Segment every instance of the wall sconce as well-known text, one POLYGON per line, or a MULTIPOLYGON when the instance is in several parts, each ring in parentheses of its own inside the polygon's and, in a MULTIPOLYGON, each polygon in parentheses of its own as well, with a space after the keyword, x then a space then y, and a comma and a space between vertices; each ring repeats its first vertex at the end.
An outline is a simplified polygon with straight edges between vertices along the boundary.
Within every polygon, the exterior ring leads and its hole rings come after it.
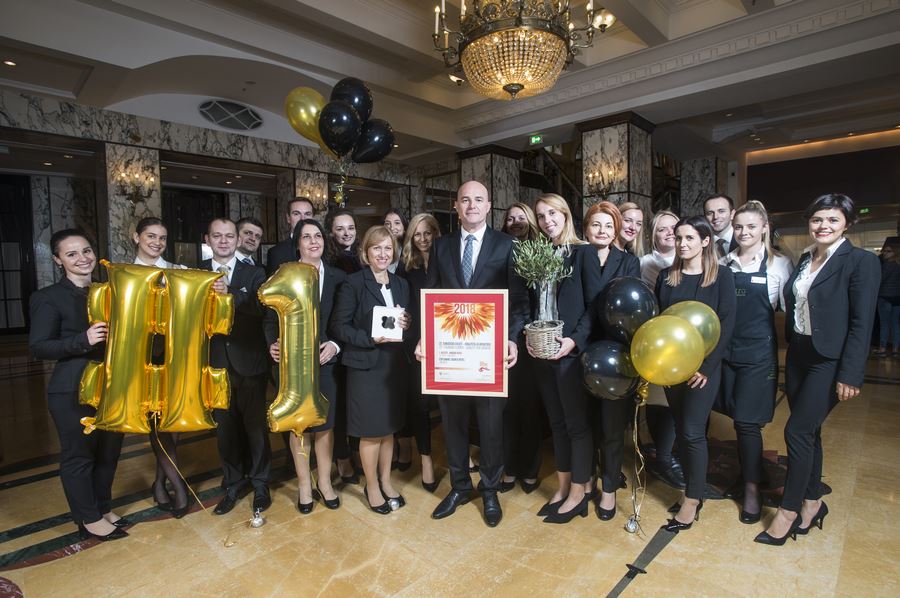
POLYGON ((587 174, 587 185, 588 195, 600 197, 601 200, 607 200, 612 190, 614 175, 613 171, 609 170, 606 175, 600 171, 587 174))
POLYGON ((116 180, 116 191, 118 195, 123 196, 133 204, 140 202, 144 202, 152 197, 155 187, 155 176, 144 177, 140 173, 136 173, 131 177, 124 171, 119 174, 116 180))
POLYGON ((302 197, 305 197, 309 199, 313 205, 315 212, 321 212, 327 210, 328 199, 326 194, 320 191, 314 191, 310 190, 302 194, 302 197))

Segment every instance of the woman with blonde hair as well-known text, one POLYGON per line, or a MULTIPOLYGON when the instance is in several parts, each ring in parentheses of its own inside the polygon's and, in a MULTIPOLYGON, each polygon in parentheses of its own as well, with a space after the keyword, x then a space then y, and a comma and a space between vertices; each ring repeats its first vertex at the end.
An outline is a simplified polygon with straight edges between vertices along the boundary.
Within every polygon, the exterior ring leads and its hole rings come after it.
POLYGON ((692 216, 681 220, 675 225, 676 255, 672 266, 662 271, 657 279, 656 290, 660 312, 677 303, 684 301, 699 301, 711 308, 719 316, 721 333, 718 343, 702 362, 700 368, 687 381, 666 388, 665 392, 675 420, 677 441, 683 462, 686 485, 683 498, 668 510, 676 515, 662 528, 674 532, 689 529, 699 516, 705 489, 708 455, 706 424, 721 383, 721 362, 732 335, 735 318, 735 295, 734 278, 729 268, 719 267, 713 242, 713 231, 706 219, 701 216, 692 216))
POLYGON ((622 217, 622 224, 616 243, 619 249, 626 251, 639 258, 645 254, 642 229, 644 217, 643 212, 639 205, 633 202, 624 202, 617 207, 622 217))
MULTIPOLYGON (((433 493, 437 488, 431 451, 431 430, 430 411, 437 406, 434 396, 421 394, 421 365, 413 353, 420 337, 420 326, 413 326, 404 337, 404 347, 414 370, 409 377, 406 425, 398 434, 398 469, 403 472, 411 466, 412 456, 411 438, 415 438, 422 465, 422 487, 433 493)), ((425 283, 431 248, 435 239, 441 236, 438 222, 430 213, 416 214, 409 223, 403 245, 401 261, 396 274, 408 282, 410 290, 410 301, 408 309, 414 322, 420 322, 420 293, 425 283)))
POLYGON ((775 308, 784 304, 784 289, 793 269, 789 259, 773 250, 770 237, 768 212, 760 202, 753 200, 738 208, 732 221, 737 248, 722 258, 719 262, 733 271, 737 295, 735 332, 723 359, 721 392, 715 409, 732 418, 737 440, 738 453, 742 469, 743 488, 738 481, 730 496, 744 496, 739 519, 743 524, 754 524, 760 520, 762 503, 760 499, 759 484, 763 478, 762 459, 762 427, 773 420, 778 378, 778 350, 774 316, 775 308))
POLYGON ((520 241, 537 239, 540 235, 540 230, 538 227, 536 217, 531 207, 522 202, 516 202, 508 207, 504 217, 504 225, 501 231, 511 236, 520 241))
POLYGON ((594 282, 600 278, 599 265, 592 247, 579 239, 575 232, 571 211, 563 198, 555 194, 543 194, 536 201, 535 210, 539 227, 564 258, 566 268, 571 268, 571 275, 556 283, 558 316, 564 325, 558 338, 559 350, 548 359, 536 358, 529 344, 527 349, 535 359, 535 368, 541 395, 551 426, 559 487, 551 499, 537 512, 549 523, 567 523, 577 516, 586 516, 590 499, 593 443, 589 421, 589 399, 581 379, 581 369, 577 356, 586 348, 591 329, 590 306, 599 290, 594 282))

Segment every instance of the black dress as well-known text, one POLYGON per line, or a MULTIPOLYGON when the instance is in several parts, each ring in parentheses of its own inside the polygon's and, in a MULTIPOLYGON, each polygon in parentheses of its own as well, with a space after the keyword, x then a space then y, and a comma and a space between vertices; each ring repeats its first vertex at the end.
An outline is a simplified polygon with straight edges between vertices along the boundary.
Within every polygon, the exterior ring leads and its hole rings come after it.
MULTIPOLYGON (((370 268, 366 268, 349 276, 338 292, 330 326, 330 333, 342 346, 341 361, 346 369, 348 434, 365 438, 381 437, 393 434, 403 427, 406 416, 406 399, 408 364, 402 343, 375 344, 371 336, 372 313, 375 306, 386 306, 380 286, 370 268)), ((394 304, 408 308, 410 296, 407 281, 389 272, 389 286, 394 304)))
POLYGON ((102 515, 111 511, 111 490, 124 434, 97 430, 86 436, 80 418, 95 416, 95 408, 79 403, 79 386, 82 373, 89 359, 103 362, 105 343, 89 344, 86 333, 89 327, 87 305, 88 289, 76 286, 65 276, 60 282, 37 291, 30 297, 30 313, 31 327, 29 339, 30 351, 35 359, 57 360, 48 387, 48 407, 58 432, 60 443, 60 479, 74 520, 78 525, 99 521, 102 515))

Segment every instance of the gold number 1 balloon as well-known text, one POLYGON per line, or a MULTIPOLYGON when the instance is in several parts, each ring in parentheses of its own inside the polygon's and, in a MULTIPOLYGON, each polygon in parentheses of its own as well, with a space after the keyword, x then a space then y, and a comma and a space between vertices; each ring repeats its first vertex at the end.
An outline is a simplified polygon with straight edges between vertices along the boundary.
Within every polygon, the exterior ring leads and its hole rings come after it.
POLYGON ((268 411, 268 419, 271 431, 275 432, 291 430, 300 435, 307 427, 323 424, 327 420, 328 400, 319 393, 319 354, 318 309, 319 291, 318 270, 310 265, 296 262, 282 264, 274 275, 259 288, 258 295, 261 303, 275 310, 278 314, 280 354, 279 366, 280 382, 277 396, 268 411))
POLYGON ((148 416, 152 411, 160 415, 159 431, 194 431, 216 427, 209 411, 214 408, 227 408, 229 393, 227 371, 209 367, 209 337, 214 334, 228 334, 233 318, 232 295, 214 293, 212 283, 223 274, 198 270, 172 270, 129 264, 114 264, 101 260, 109 275, 109 283, 92 285, 87 303, 90 323, 101 321, 109 323, 105 362, 89 362, 83 373, 80 388, 80 402, 95 407, 96 415, 81 419, 86 434, 97 428, 109 431, 132 433, 150 433, 148 416), (150 360, 153 334, 164 335, 166 340, 165 364, 154 366, 150 360), (166 285, 159 284, 162 275, 166 285))

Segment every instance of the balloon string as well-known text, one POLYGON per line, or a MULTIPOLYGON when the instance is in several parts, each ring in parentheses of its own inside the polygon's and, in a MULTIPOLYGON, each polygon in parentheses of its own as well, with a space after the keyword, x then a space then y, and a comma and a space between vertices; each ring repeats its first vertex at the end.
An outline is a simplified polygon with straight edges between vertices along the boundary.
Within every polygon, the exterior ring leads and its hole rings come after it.
POLYGON ((641 519, 640 513, 646 492, 645 460, 640 447, 638 430, 639 422, 639 415, 641 406, 646 405, 646 400, 648 392, 648 381, 642 380, 638 390, 633 425, 633 441, 636 455, 634 463, 634 480, 631 488, 632 516, 637 526, 637 532, 643 535, 644 532, 640 523, 641 519))
POLYGON ((157 444, 163 452, 166 457, 178 474, 198 503, 205 512, 209 514, 209 509, 203 505, 201 500, 171 457, 169 455, 160 441, 158 434, 158 412, 153 412, 152 416, 151 416, 154 423, 153 431, 156 438, 157 444))

